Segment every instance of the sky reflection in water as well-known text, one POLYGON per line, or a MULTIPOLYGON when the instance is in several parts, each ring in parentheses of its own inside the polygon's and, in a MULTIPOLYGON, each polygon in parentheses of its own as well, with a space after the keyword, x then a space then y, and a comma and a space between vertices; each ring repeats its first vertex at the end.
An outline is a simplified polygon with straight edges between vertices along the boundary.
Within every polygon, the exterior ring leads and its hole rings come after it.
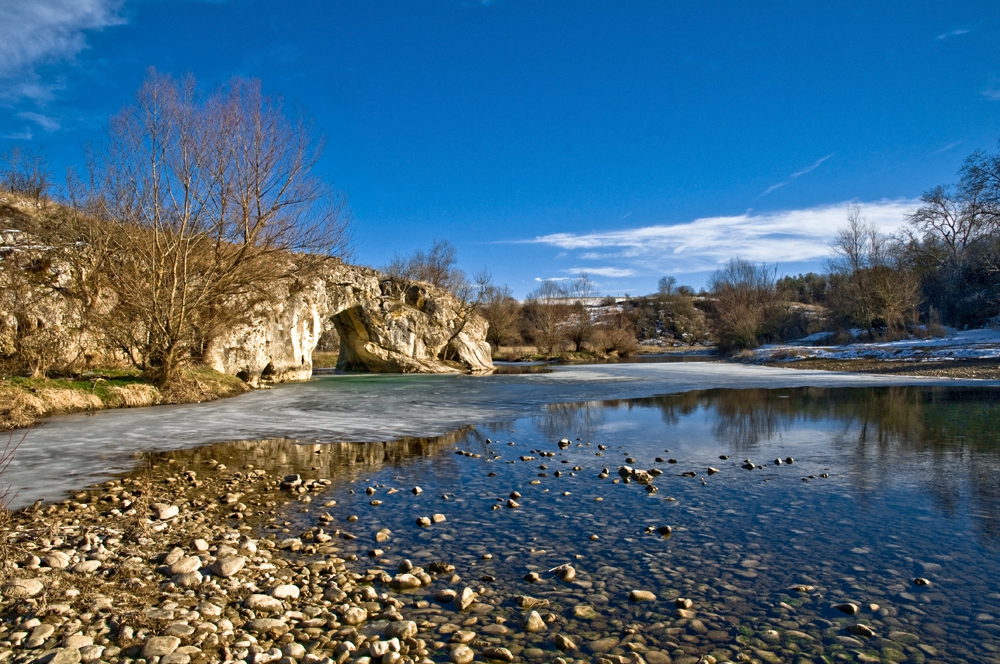
MULTIPOLYGON (((362 557, 374 543, 369 536, 383 526, 394 532, 382 563, 391 566, 405 556, 422 565, 442 558, 455 564, 465 579, 491 574, 501 592, 549 597, 564 623, 561 628, 586 640, 621 633, 621 625, 642 624, 648 641, 667 651, 689 648, 705 653, 744 646, 768 648, 781 656, 868 652, 883 658, 929 659, 987 661, 1000 655, 1000 595, 994 581, 1000 577, 1000 482, 1000 398, 990 389, 895 387, 852 389, 710 390, 645 398, 552 405, 541 415, 475 429, 453 444, 481 459, 445 452, 376 470, 353 467, 323 498, 337 499, 335 526, 360 534, 354 546, 362 557), (656 624, 673 625, 673 604, 631 605, 623 598, 631 588, 646 588, 667 600, 680 595, 694 599, 708 632, 657 633, 656 624), (653 496, 637 485, 611 484, 628 454, 637 468, 663 468, 653 496), (566 587, 543 573, 567 561, 576 565, 590 588, 566 587), (812 639, 795 647, 753 641, 767 629, 802 631, 812 639), (595 625, 573 620, 571 606, 595 598, 602 615, 595 625), (829 607, 843 601, 880 606, 850 618, 829 607), (413 518, 439 511, 449 519, 427 531, 414 526, 413 518), (858 621, 872 626, 880 637, 861 641, 844 630, 858 621), (522 494, 519 509, 490 509, 514 489, 522 494), (670 540, 643 533, 647 526, 673 525, 670 540), (380 485, 381 507, 372 507, 361 487, 380 485), (424 494, 386 493, 386 487, 406 488, 422 485, 424 494), (531 586, 521 579, 530 570, 542 572, 543 582, 531 586), (518 461, 535 450, 556 452, 557 457, 518 461), (796 583, 817 588, 805 596, 788 589, 796 583), (739 467, 747 457, 765 468, 749 471, 739 467), (563 436, 575 442, 562 452, 555 443, 563 436), (606 481, 595 478, 605 464, 613 473, 606 481), (932 579, 928 588, 912 584, 917 576, 932 579), (343 521, 352 512, 361 518, 356 524, 343 521), (678 459, 676 464, 656 462, 655 457, 678 459), (489 563, 479 560, 484 551, 495 555, 489 563), (772 461, 794 456, 792 466, 772 461)), ((318 525, 317 511, 291 515, 299 528, 318 525)))

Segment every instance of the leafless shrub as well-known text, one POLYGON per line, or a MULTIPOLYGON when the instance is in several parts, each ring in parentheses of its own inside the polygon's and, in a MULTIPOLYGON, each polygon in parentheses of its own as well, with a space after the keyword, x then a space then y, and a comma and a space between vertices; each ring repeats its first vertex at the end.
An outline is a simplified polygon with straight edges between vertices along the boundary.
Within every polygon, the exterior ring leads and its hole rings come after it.
MULTIPOLYGON (((18 547, 13 543, 11 528, 12 516, 9 508, 12 501, 16 497, 16 493, 12 493, 12 485, 0 482, 0 581, 5 581, 20 552, 18 547)), ((17 450, 26 438, 30 430, 26 430, 19 438, 12 432, 8 435, 6 443, 0 454, 0 479, 14 460, 17 450)))
POLYGON ((870 340, 877 336, 897 337, 905 331, 907 324, 916 319, 920 295, 920 281, 901 260, 902 249, 894 239, 881 233, 864 218, 858 205, 849 209, 847 225, 841 229, 834 246, 837 257, 830 266, 843 276, 831 294, 831 302, 837 312, 865 330, 870 340))
POLYGON ((518 327, 520 312, 520 304, 513 298, 510 286, 491 286, 486 292, 478 311, 488 323, 487 340, 495 350, 508 343, 519 340, 518 327))
POLYGON ((613 309, 604 313, 595 328, 592 343, 598 351, 604 354, 611 354, 621 357, 626 357, 634 354, 638 349, 635 327, 624 312, 613 309))
POLYGON ((713 274, 709 282, 713 300, 713 305, 710 319, 719 347, 725 350, 754 348, 760 343, 761 337, 775 327, 784 311, 776 286, 776 272, 773 267, 736 258, 730 261, 726 266, 713 274))
POLYGON ((552 356, 563 350, 566 340, 566 332, 564 325, 570 313, 570 308, 566 301, 567 291, 558 281, 546 280, 536 290, 529 294, 525 312, 528 323, 532 328, 532 334, 536 346, 540 352, 552 356))
POLYGON ((12 193, 25 195, 37 201, 45 197, 51 185, 51 173, 49 160, 40 147, 34 150, 15 145, 0 155, 0 182, 6 190, 12 193))
POLYGON ((435 239, 428 251, 418 250, 411 256, 396 255, 387 265, 382 267, 382 271, 392 277, 425 282, 438 287, 454 291, 467 281, 465 275, 457 266, 457 250, 449 241, 442 239, 435 239))

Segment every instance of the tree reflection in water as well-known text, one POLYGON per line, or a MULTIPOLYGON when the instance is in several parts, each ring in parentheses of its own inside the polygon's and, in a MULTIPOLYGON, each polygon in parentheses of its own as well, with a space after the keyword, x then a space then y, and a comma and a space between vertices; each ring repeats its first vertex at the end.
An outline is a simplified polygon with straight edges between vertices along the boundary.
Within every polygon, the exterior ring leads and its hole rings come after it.
POLYGON ((658 409, 667 428, 678 425, 682 419, 702 411, 710 418, 715 439, 734 455, 753 456, 762 443, 778 441, 795 427, 806 424, 829 431, 830 453, 838 459, 840 473, 848 476, 863 500, 893 483, 902 482, 920 486, 941 510, 951 515, 966 503, 983 534, 992 539, 1000 538, 1000 391, 988 388, 910 386, 867 388, 726 389, 696 391, 645 398, 550 406, 538 426, 555 438, 567 431, 581 431, 590 436, 604 423, 607 410, 658 409))

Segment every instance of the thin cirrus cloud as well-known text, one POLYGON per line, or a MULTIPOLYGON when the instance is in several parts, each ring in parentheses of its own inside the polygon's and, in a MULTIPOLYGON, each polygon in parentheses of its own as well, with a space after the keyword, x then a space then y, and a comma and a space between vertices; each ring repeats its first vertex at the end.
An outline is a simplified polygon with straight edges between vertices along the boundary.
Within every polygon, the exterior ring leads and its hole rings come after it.
POLYGON ((935 40, 942 40, 947 39, 951 37, 967 34, 972 31, 969 29, 963 29, 959 28, 941 34, 935 37, 935 40))
POLYGON ((769 187, 765 191, 760 194, 760 197, 766 196, 774 191, 791 183, 800 177, 811 172, 820 166, 824 162, 834 156, 834 152, 821 158, 811 165, 797 172, 793 173, 785 180, 769 187))
POLYGON ((963 143, 963 141, 959 140, 950 143, 938 149, 930 153, 932 154, 941 154, 957 147, 963 143))
POLYGON ((577 267, 563 270, 563 272, 580 275, 593 275, 611 278, 622 278, 635 276, 636 272, 632 269, 611 267, 577 267))
POLYGON ((18 117, 31 121, 41 127, 44 131, 49 132, 60 130, 61 124, 57 119, 43 114, 32 112, 23 112, 18 114, 18 117))
POLYGON ((61 83, 47 79, 40 70, 43 66, 71 60, 86 47, 86 32, 124 23, 124 19, 118 13, 123 0, 26 0, 18 2, 0 2, 0 88, 0 98, 13 103, 27 98, 40 103, 48 100, 61 83))
MULTIPOLYGON (((850 202, 795 210, 701 218, 689 222, 589 233, 558 233, 538 237, 528 241, 570 252, 570 257, 581 260, 600 260, 604 265, 598 268, 576 268, 567 271, 582 272, 611 277, 661 274, 667 272, 701 272, 715 269, 736 256, 757 262, 798 263, 823 260, 831 255, 831 246, 839 229, 845 225, 850 202)), ((894 232, 906 224, 906 215, 920 202, 912 199, 897 199, 859 204, 865 218, 884 232, 894 232)))

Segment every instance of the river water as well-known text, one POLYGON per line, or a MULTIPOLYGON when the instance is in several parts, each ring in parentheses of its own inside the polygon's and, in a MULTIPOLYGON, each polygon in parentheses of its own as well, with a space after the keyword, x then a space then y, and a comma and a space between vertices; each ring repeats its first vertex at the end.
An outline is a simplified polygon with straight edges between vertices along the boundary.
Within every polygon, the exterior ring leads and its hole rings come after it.
MULTIPOLYGON (((394 571, 405 558, 424 568, 436 562, 452 564, 459 578, 411 591, 405 616, 438 622, 443 641, 468 618, 433 602, 440 588, 470 585, 499 605, 488 620, 502 619, 507 631, 479 633, 484 642, 510 648, 521 660, 543 662, 560 656, 552 637, 557 633, 571 637, 587 659, 636 651, 650 664, 694 664, 708 654, 721 661, 744 657, 763 662, 999 662, 1000 656, 1000 392, 994 388, 896 386, 852 388, 711 389, 649 397, 548 404, 535 412, 456 432, 444 438, 385 444, 300 445, 283 440, 217 444, 165 454, 182 468, 200 468, 221 461, 231 468, 255 467, 334 480, 328 490, 279 514, 268 530, 281 539, 318 528, 356 536, 340 543, 339 555, 361 559, 360 566, 394 571), (545 600, 546 631, 533 635, 520 630, 519 594, 545 600), (663 471, 650 486, 620 480, 619 467, 663 471), (630 590, 652 591, 656 601, 630 603, 630 590), (577 576, 567 583, 551 571, 569 564, 577 576), (691 600, 691 615, 676 614, 676 599, 691 600), (426 527, 415 520, 441 513, 446 520, 426 527), (833 607, 843 603, 858 608, 853 616, 833 607), (391 539, 379 543, 374 534, 387 527, 391 539), (656 531, 671 526, 668 539, 656 531)), ((446 661, 446 647, 431 658, 446 661)))
POLYGON ((61 498, 66 492, 106 478, 134 466, 136 455, 147 451, 187 448, 213 442, 277 437, 305 442, 356 441, 383 441, 405 436, 423 437, 441 435, 466 425, 503 421, 538 412, 547 405, 601 399, 633 398, 717 387, 851 386, 932 383, 959 385, 963 382, 913 378, 892 378, 814 371, 799 371, 723 363, 662 363, 570 366, 557 367, 550 373, 488 376, 368 375, 326 375, 305 383, 291 384, 210 403, 117 410, 50 418, 29 432, 13 432, 14 443, 23 438, 14 463, 5 471, 3 482, 14 487, 14 507, 61 498))
MULTIPOLYGON (((707 363, 557 367, 553 372, 494 376, 332 376, 214 403, 54 418, 29 433, 5 479, 17 486, 19 503, 60 498, 65 491, 132 467, 142 452, 170 456, 184 467, 200 467, 210 458, 235 469, 250 465, 334 480, 326 492, 289 509, 272 523, 281 538, 317 528, 353 533, 340 554, 365 558, 377 545, 384 553, 366 564, 394 571, 403 558, 423 567, 439 560, 454 565, 459 582, 501 599, 498 615, 511 630, 483 635, 527 661, 552 661, 557 655, 553 633, 569 635, 587 658, 639 652, 649 664, 695 664, 704 656, 777 662, 1000 662, 1000 390, 992 383, 873 377, 707 363), (518 594, 549 601, 541 610, 549 628, 534 635, 519 629, 518 594), (655 492, 618 474, 622 465, 656 471, 655 492), (577 570, 573 581, 562 581, 551 571, 567 563, 577 570), (656 601, 629 602, 630 590, 652 591, 656 601), (422 528, 415 519, 442 513, 446 521, 422 528), (676 614, 677 599, 691 600, 691 614, 676 614), (408 436, 425 438, 378 444, 334 441, 385 441, 408 436), (375 533, 387 527, 391 541, 376 545, 375 533), (851 616, 834 607, 844 603, 857 608, 851 616), (669 539, 655 532, 664 525, 673 528, 669 539)), ((416 619, 442 620, 441 633, 469 616, 451 613, 431 601, 436 587, 414 591, 408 611, 416 619)))

